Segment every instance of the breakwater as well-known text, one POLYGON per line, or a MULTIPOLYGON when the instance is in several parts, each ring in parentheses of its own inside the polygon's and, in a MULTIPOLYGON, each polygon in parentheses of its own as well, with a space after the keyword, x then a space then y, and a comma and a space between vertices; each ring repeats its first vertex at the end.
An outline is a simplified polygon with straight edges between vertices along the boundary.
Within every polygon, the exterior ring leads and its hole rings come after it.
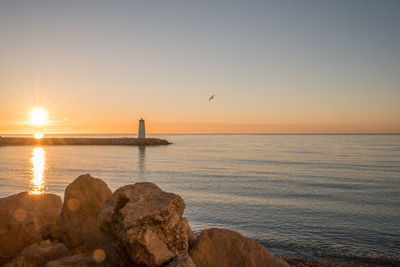
POLYGON ((149 146, 168 145, 172 143, 164 139, 152 138, 113 138, 43 138, 39 139, 26 137, 0 137, 0 146, 14 146, 37 145, 55 146, 68 145, 120 145, 143 146, 149 146))

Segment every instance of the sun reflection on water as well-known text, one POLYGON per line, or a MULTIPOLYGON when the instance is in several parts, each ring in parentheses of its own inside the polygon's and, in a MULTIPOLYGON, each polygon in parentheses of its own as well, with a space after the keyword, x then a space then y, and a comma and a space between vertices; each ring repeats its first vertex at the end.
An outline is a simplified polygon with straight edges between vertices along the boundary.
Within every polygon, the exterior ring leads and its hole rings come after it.
POLYGON ((32 178, 30 186, 31 188, 30 194, 39 194, 44 193, 46 181, 45 180, 45 164, 46 160, 45 151, 42 147, 37 147, 32 150, 32 158, 31 156, 30 161, 32 164, 32 178))

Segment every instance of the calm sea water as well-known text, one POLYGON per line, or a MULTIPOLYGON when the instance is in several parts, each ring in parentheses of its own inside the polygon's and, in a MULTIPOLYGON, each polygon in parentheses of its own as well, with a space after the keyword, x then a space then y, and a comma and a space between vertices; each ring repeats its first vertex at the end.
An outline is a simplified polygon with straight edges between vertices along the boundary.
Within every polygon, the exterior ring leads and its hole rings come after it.
POLYGON ((174 145, 142 148, 123 146, 0 147, 0 198, 26 190, 51 192, 63 196, 65 187, 79 175, 87 173, 104 180, 112 190, 124 185, 141 181, 154 182, 164 190, 174 192, 182 196, 187 205, 185 213, 195 231, 210 227, 221 227, 233 229, 262 243, 274 254, 285 255, 371 259, 400 259, 400 135, 165 135, 160 137, 172 141, 174 145))

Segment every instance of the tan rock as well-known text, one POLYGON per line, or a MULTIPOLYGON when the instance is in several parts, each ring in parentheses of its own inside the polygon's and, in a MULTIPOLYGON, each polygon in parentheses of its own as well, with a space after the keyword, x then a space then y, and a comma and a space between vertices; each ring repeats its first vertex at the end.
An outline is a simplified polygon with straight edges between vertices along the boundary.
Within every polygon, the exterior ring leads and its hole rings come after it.
POLYGON ((44 265, 46 267, 80 267, 99 266, 111 266, 105 264, 96 262, 91 255, 74 255, 74 256, 66 257, 51 261, 44 265))
POLYGON ((195 243, 197 239, 197 237, 195 233, 194 233, 190 227, 189 223, 186 217, 182 219, 182 224, 184 227, 185 228, 184 231, 186 231, 188 238, 188 243, 189 249, 191 249, 195 243))
POLYGON ((186 255, 180 256, 175 257, 173 261, 166 265, 165 267, 196 267, 196 265, 193 261, 188 254, 184 254, 186 255))
POLYGON ((46 240, 38 244, 38 243, 31 245, 26 248, 21 252, 19 254, 14 260, 3 266, 6 267, 39 267, 43 266, 48 262, 60 258, 66 257, 71 255, 70 251, 66 248, 64 244, 56 242, 51 243, 50 240, 46 240))
POLYGON ((221 267, 258 267, 262 266, 275 267, 290 267, 283 259, 271 256, 265 247, 251 240, 244 237, 235 231, 224 229, 211 228, 202 231, 199 236, 195 244, 190 252, 190 256, 197 266, 198 267, 212 267, 216 266, 221 267))
POLYGON ((102 234, 97 226, 97 217, 106 200, 111 196, 111 191, 105 183, 101 180, 90 176, 90 174, 78 176, 66 189, 64 197, 64 203, 62 207, 62 211, 53 233, 54 238, 58 239, 64 243, 69 248, 79 250, 90 245, 89 243, 98 241, 97 238, 102 234))
MULTIPOLYGON (((55 226, 50 229, 52 237, 63 242, 75 254, 83 254, 94 255, 99 262, 113 266, 119 266, 122 261, 119 257, 106 234, 103 233, 98 226, 97 221, 98 215, 104 203, 111 195, 111 191, 103 181, 87 174, 80 176, 67 186, 65 193, 64 202, 61 215, 55 226)), ((42 235, 48 234, 48 229, 42 229, 42 235)))
POLYGON ((40 228, 40 232, 43 240, 48 240, 48 239, 52 240, 53 238, 52 233, 55 228, 56 224, 56 220, 55 222, 42 225, 40 228))
POLYGON ((176 194, 164 192, 153 183, 135 183, 137 184, 125 186, 115 191, 105 204, 99 216, 99 222, 102 230, 112 236, 114 243, 119 249, 121 255, 129 255, 128 259, 137 264, 143 264, 149 266, 159 266, 170 261, 175 257, 187 253, 188 249, 188 233, 190 228, 187 219, 181 217, 185 207, 183 199, 176 194))
POLYGON ((0 264, 10 261, 15 256, 26 247, 34 243, 42 241, 40 230, 42 226, 53 223, 58 217, 60 213, 62 204, 61 198, 53 194, 43 194, 37 195, 24 192, 4 198, 0 198, 0 264))

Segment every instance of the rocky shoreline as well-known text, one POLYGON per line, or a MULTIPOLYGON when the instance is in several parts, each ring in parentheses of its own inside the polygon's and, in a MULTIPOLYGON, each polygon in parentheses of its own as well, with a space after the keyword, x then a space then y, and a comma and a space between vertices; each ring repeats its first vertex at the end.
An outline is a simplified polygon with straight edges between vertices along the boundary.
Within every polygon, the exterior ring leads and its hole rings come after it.
POLYGON ((152 138, 93 138, 43 138, 39 139, 26 137, 0 137, 0 146, 14 146, 37 145, 55 146, 70 145, 119 145, 142 146, 153 146, 166 145, 173 144, 164 139, 152 138))
POLYGON ((225 267, 234 266, 253 267, 262 266, 281 267, 296 266, 341 267, 394 266, 398 262, 353 262, 347 263, 321 260, 309 258, 283 257, 272 256, 264 246, 232 230, 216 228, 203 229, 198 236, 191 230, 188 220, 182 216, 186 205, 179 195, 163 191, 153 183, 144 182, 123 186, 112 193, 104 181, 86 174, 78 177, 65 188, 64 203, 56 194, 31 194, 24 192, 0 199, 0 266, 12 267, 111 266, 132 266, 142 267, 146 266, 185 267, 225 267))
POLYGON ((0 199, 0 265, 8 267, 27 266, 44 266, 48 267, 73 266, 163 266, 167 267, 247 266, 251 267, 264 266, 288 267, 290 265, 282 259, 271 255, 264 246, 244 237, 235 231, 217 228, 203 229, 198 237, 192 232, 187 218, 182 217, 186 205, 179 195, 163 191, 153 183, 144 182, 123 186, 112 193, 103 181, 86 174, 78 177, 65 188, 64 203, 59 196, 52 194, 44 194, 36 195, 25 192, 0 199))

